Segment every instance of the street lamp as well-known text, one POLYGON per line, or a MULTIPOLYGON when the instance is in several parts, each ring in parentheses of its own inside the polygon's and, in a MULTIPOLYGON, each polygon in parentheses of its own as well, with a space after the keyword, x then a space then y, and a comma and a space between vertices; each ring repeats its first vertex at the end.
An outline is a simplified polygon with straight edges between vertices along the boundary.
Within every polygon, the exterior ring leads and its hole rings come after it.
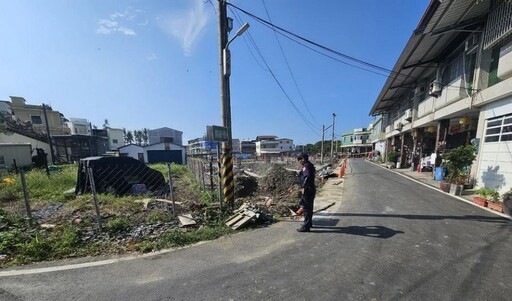
POLYGON ((234 203, 234 177, 233 170, 232 147, 231 109, 230 102, 230 84, 229 80, 231 72, 231 61, 230 52, 228 46, 235 38, 243 34, 249 28, 249 24, 245 23, 236 33, 234 37, 228 40, 228 21, 226 7, 226 0, 219 0, 219 37, 220 59, 220 84, 221 114, 222 124, 227 130, 227 141, 222 143, 221 174, 221 178, 223 201, 233 205, 234 203))

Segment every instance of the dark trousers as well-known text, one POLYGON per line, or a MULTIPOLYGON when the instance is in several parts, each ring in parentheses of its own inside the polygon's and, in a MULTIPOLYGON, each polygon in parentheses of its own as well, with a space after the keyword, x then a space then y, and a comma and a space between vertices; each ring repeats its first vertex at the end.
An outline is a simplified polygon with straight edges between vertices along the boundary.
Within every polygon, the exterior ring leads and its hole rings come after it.
POLYGON ((303 214, 304 218, 304 222, 302 226, 303 228, 307 228, 308 229, 312 227, 313 209, 314 207, 314 200, 316 192, 316 191, 312 190, 314 191, 306 191, 302 198, 303 214))

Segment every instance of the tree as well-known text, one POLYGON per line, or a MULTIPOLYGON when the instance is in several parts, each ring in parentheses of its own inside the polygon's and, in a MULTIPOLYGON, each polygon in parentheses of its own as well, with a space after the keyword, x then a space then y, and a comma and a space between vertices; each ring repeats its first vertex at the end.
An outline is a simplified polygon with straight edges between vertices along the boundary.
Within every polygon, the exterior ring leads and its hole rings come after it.
POLYGON ((126 134, 126 144, 129 144, 134 142, 134 137, 132 131, 128 130, 126 134))
POLYGON ((144 128, 142 130, 142 139, 145 145, 149 144, 148 143, 149 136, 148 135, 149 129, 145 128, 144 128))
POLYGON ((139 130, 135 130, 134 133, 135 140, 138 145, 141 145, 142 143, 143 138, 142 140, 142 138, 143 132, 139 130))

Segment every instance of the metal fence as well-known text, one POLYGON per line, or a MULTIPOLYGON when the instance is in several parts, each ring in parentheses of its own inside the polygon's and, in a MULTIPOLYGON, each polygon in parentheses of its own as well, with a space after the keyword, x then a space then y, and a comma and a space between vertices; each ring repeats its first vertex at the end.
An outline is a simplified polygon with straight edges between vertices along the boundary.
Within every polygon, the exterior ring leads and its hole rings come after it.
MULTIPOLYGON (((170 165, 167 163, 167 170, 163 173, 148 167, 144 164, 134 165, 127 164, 107 165, 81 164, 78 169, 78 173, 76 183, 76 189, 70 189, 69 194, 75 193, 78 195, 91 195, 94 203, 96 218, 97 230, 101 232, 101 213, 100 202, 101 194, 110 194, 118 197, 130 195, 140 195, 141 197, 164 198, 172 200, 172 212, 176 216, 176 210, 173 192, 174 191, 170 165), (165 172, 167 179, 163 176, 165 172)), ((33 219, 33 215, 38 215, 37 211, 32 211, 31 204, 31 196, 29 185, 27 185, 26 174, 25 170, 19 169, 17 173, 12 173, 0 178, 0 208, 12 213, 27 216, 27 221, 32 225, 33 219), (19 200, 21 195, 24 201, 19 200)), ((54 173, 48 174, 41 172, 40 176, 48 179, 58 176, 54 173)), ((34 189, 40 190, 42 185, 41 183, 32 183, 34 189)), ((65 199, 64 191, 59 191, 58 194, 63 194, 62 203, 65 199)), ((62 206, 57 204, 44 206, 46 207, 57 206, 62 206)))

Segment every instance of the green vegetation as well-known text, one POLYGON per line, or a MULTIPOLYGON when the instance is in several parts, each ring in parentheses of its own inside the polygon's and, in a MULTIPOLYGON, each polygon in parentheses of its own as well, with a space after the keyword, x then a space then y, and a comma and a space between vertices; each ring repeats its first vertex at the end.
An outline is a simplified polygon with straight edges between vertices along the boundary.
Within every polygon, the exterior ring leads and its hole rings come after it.
POLYGON ((400 152, 392 150, 387 153, 387 159, 390 163, 391 162, 397 163, 397 161, 400 156, 400 152))
POLYGON ((494 189, 482 187, 482 188, 477 189, 475 192, 476 194, 485 199, 492 202, 499 202, 500 196, 500 195, 497 189, 494 189))
POLYGON ((444 164, 447 169, 447 181, 451 183, 461 184, 465 180, 462 178, 464 175, 464 169, 472 164, 476 157, 473 145, 469 145, 467 146, 461 146, 453 149, 443 154, 442 159, 447 160, 444 164))
MULTIPOLYGON (((229 214, 207 206, 211 201, 211 195, 202 191, 187 166, 171 164, 175 200, 180 201, 183 205, 178 208, 178 213, 188 209, 189 204, 200 204, 194 214, 202 220, 197 224, 201 227, 184 230, 176 227, 177 223, 168 223, 175 220, 170 204, 151 200, 146 209, 140 200, 148 196, 117 196, 110 194, 99 194, 98 198, 103 224, 102 234, 96 232, 96 214, 92 196, 88 194, 76 196, 65 192, 76 187, 77 165, 62 165, 59 171, 52 172, 49 176, 42 170, 26 171, 26 178, 32 214, 39 213, 48 216, 35 218, 30 226, 25 210, 20 178, 19 174, 11 174, 0 178, 0 267, 23 264, 32 262, 82 256, 92 256, 123 253, 128 251, 147 252, 164 248, 182 246, 200 241, 214 239, 233 231, 224 225, 224 220, 229 214), (141 227, 144 231, 140 232, 136 238, 132 238, 136 230, 141 227), (44 212, 52 206, 57 209, 49 213, 44 212)), ((161 172, 168 181, 168 168, 166 164, 155 164, 150 167, 161 172)))

